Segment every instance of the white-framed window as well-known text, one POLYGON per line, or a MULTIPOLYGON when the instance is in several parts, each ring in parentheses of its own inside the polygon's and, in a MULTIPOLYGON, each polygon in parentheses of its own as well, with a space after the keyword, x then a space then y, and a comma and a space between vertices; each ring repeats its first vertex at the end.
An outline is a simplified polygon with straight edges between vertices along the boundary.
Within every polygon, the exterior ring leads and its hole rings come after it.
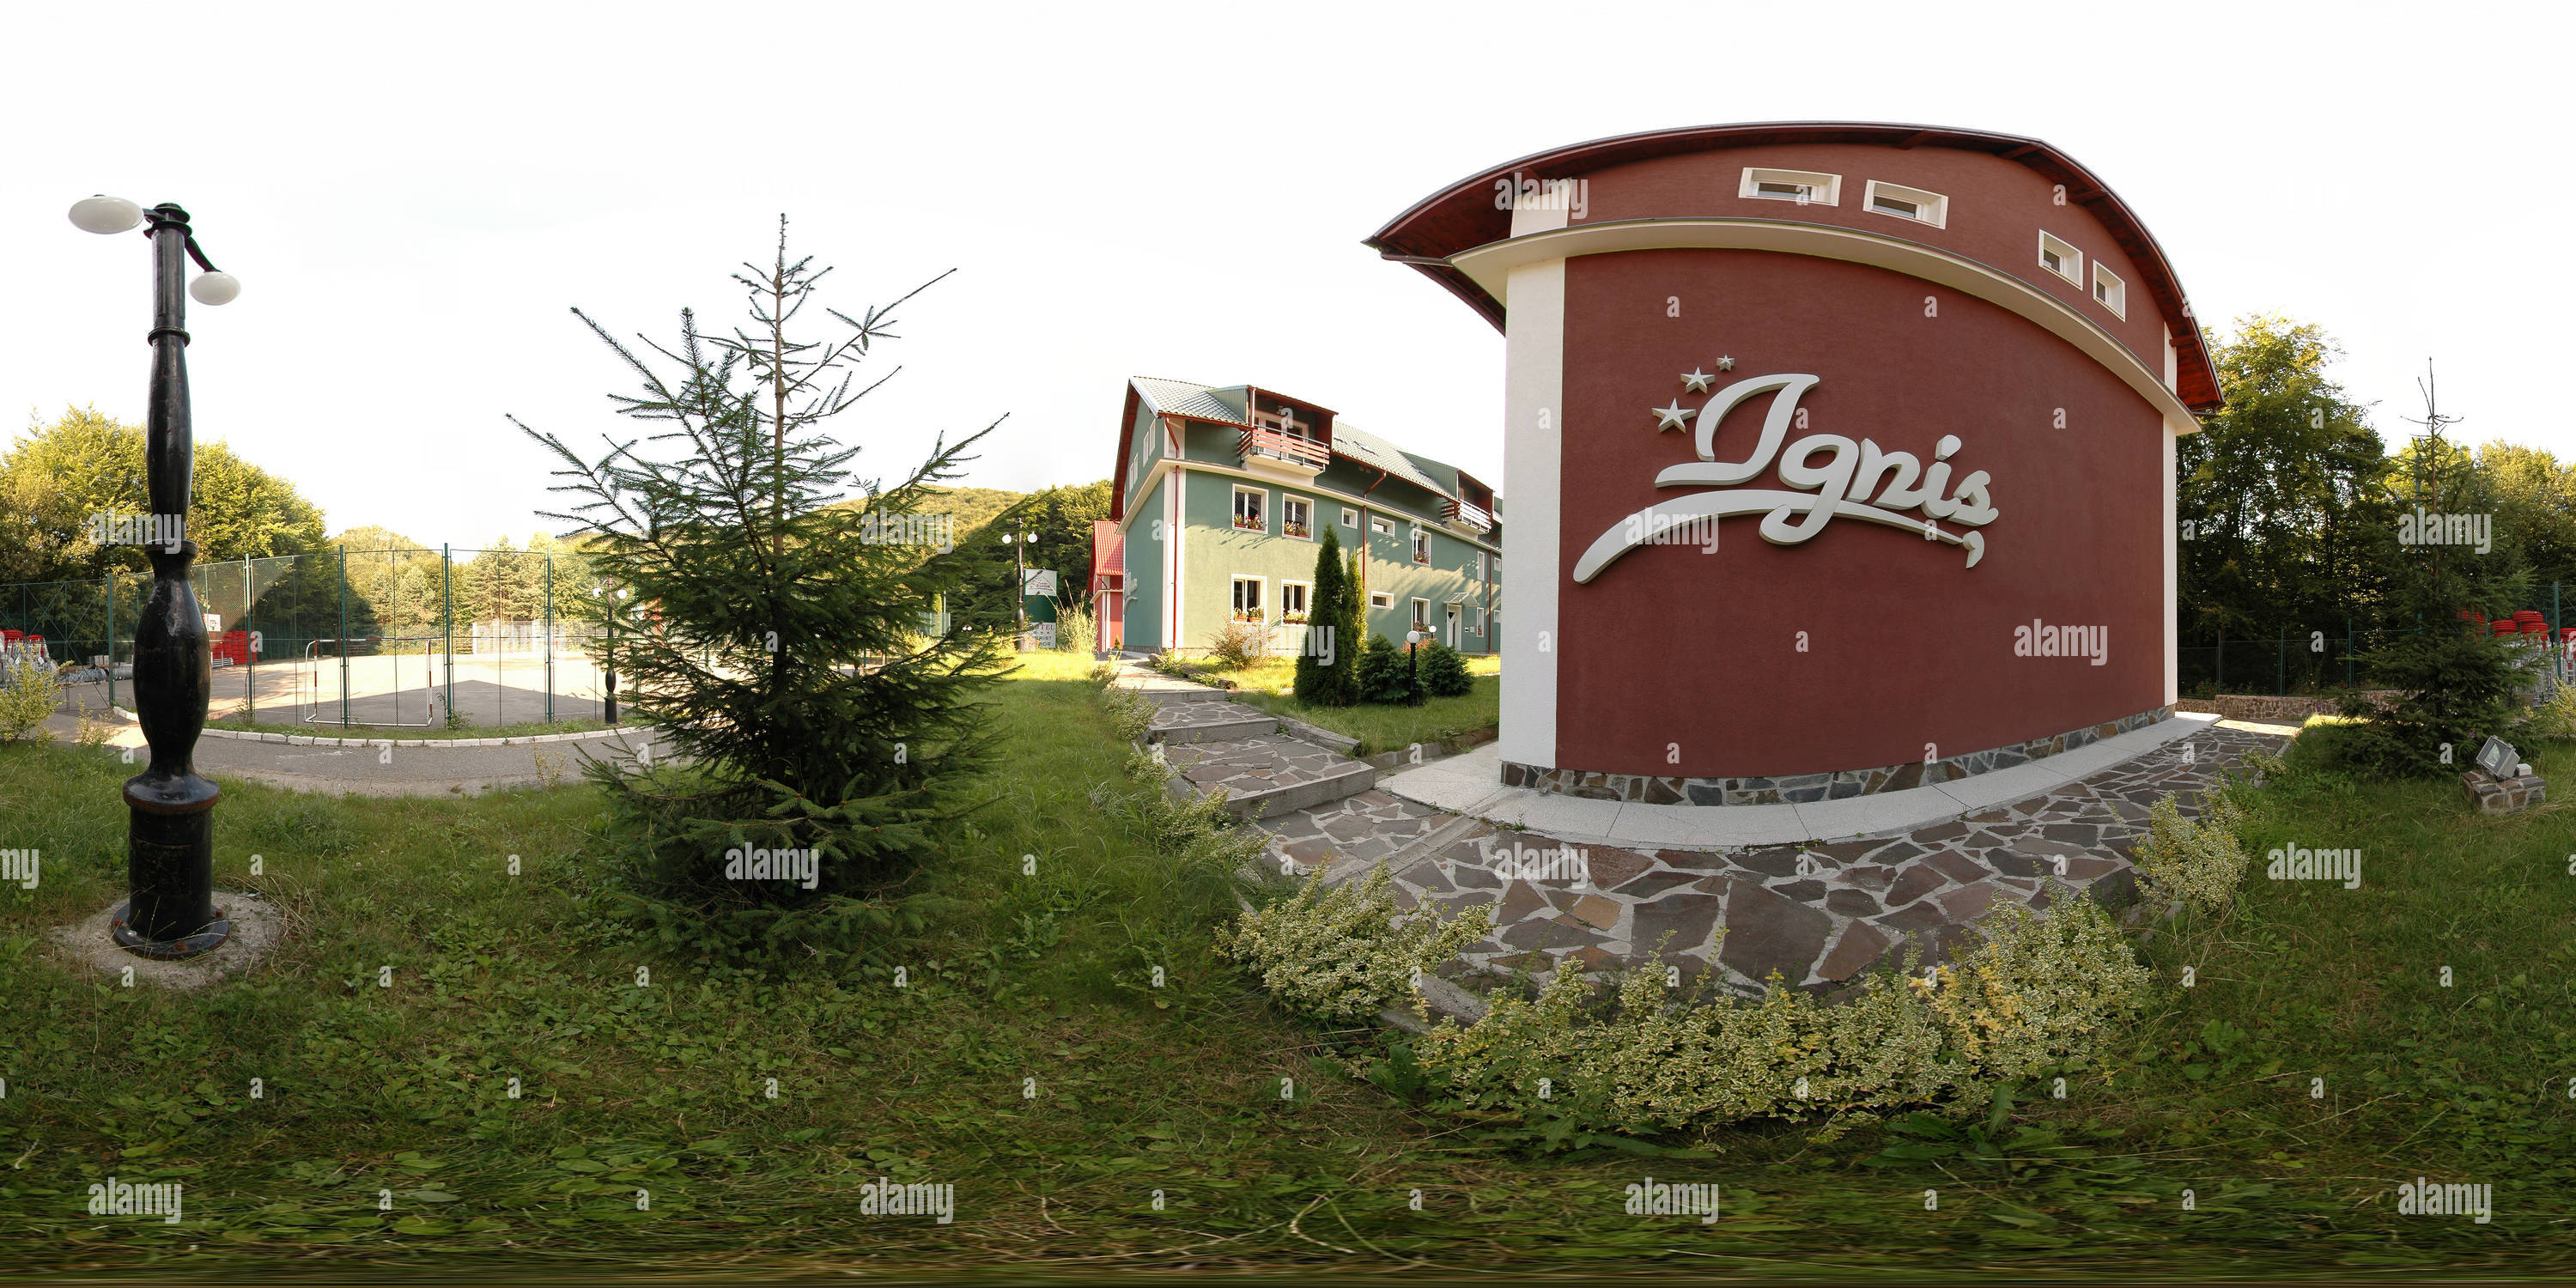
POLYGON ((1309 498, 1282 494, 1282 534, 1289 537, 1313 539, 1312 517, 1313 504, 1309 498))
POLYGON ((2125 283, 2121 278, 2105 269, 2097 259, 2093 266, 2092 292, 2093 298, 2121 318, 2125 319, 2125 283))
POLYGON ((1430 630, 1430 600, 1414 597, 1411 601, 1411 631, 1426 632, 1430 630))
POLYGON ((1383 592, 1373 592, 1370 596, 1370 608, 1380 610, 1389 609, 1394 605, 1391 594, 1383 592))
POLYGON ((1482 607, 1470 606, 1467 610, 1469 623, 1468 630, 1472 633, 1480 635, 1484 633, 1485 611, 1482 607))
POLYGON ((1392 535, 1394 530, 1391 520, 1381 516, 1372 516, 1370 522, 1372 531, 1378 535, 1392 535))
POLYGON ((1833 174, 1753 167, 1744 167, 1739 192, 1740 197, 1793 201, 1799 204, 1838 205, 1840 175, 1833 174))
POLYGON ((1279 610, 1283 621, 1305 621, 1308 614, 1311 582, 1281 579, 1279 590, 1279 610))
POLYGON ((1236 530, 1267 532, 1265 505, 1267 490, 1236 485, 1233 489, 1233 526, 1236 530))
POLYGON ((1232 577, 1232 620, 1238 622, 1260 623, 1265 621, 1263 601, 1266 578, 1237 575, 1232 577))
POLYGON ((2063 240, 2043 231, 2039 235, 2038 264, 2080 288, 2083 281, 2082 273, 2084 258, 2082 253, 2063 240))
POLYGON ((1500 579, 1500 558, 1498 554, 1491 559, 1489 566, 1489 581, 1498 584, 1500 579))
POLYGON ((1475 581, 1482 582, 1487 580, 1487 552, 1480 550, 1475 554, 1475 581))
POLYGON ((1343 527, 1357 529, 1359 522, 1358 511, 1351 507, 1341 507, 1341 523, 1343 527))
POLYGON ((1946 226, 1947 197, 1941 194, 1905 186, 1872 180, 1866 183, 1864 208, 1872 212, 1911 220, 1938 228, 1946 226))
POLYGON ((1411 531, 1411 550, 1413 562, 1427 565, 1431 562, 1429 533, 1417 524, 1411 531))

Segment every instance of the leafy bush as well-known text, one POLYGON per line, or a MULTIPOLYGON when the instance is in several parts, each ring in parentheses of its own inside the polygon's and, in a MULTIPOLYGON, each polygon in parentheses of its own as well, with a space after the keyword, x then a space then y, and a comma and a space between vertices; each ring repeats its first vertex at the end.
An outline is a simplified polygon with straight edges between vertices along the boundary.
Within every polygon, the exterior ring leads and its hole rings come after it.
POLYGON ((2182 819, 2175 795, 2168 793, 2151 806, 2148 839, 2138 847, 2134 859, 2139 877, 2158 894, 2182 901, 2205 913, 2219 913, 2229 906, 2251 858, 2241 847, 2235 834, 2245 821, 2244 813, 2229 793, 2222 790, 2207 795, 2202 816, 2196 820, 2182 819))
POLYGON ((1415 687, 1412 660, 1383 635, 1370 635, 1357 660, 1357 669, 1354 676, 1355 696, 1358 702, 1392 705, 1418 705, 1421 696, 1415 687))
POLYGON ((2576 685, 2561 684, 2549 700, 2534 707, 2528 727, 2528 736, 2541 739, 2560 740, 2576 740, 2576 685))
POLYGON ((1425 695, 1436 697, 1465 696, 1473 690, 1473 682, 1461 653, 1436 640, 1421 644, 1418 659, 1420 686, 1425 695))
POLYGON ((1120 737, 1131 742, 1142 742, 1148 734, 1155 707, 1152 702, 1133 690, 1104 686, 1101 697, 1110 714, 1112 725, 1120 737))
POLYGON ((1294 896, 1245 915, 1218 933, 1218 952, 1259 974, 1263 987, 1288 1008, 1327 1020, 1371 1017, 1413 993, 1415 971, 1430 972, 1491 931, 1491 910, 1481 906, 1445 924, 1428 908, 1404 913, 1387 892, 1392 871, 1381 864, 1363 881, 1327 888, 1320 866, 1294 896))
POLYGON ((22 655, 13 655, 0 660, 0 742, 13 741, 42 726, 53 710, 59 697, 52 670, 33 659, 22 655))
POLYGON ((1596 1009, 1593 987, 1575 970, 1559 970, 1534 1002, 1498 997, 1485 1017, 1469 1028, 1444 1019, 1421 1044, 1423 1064, 1459 1107, 1537 1115, 1552 1120, 1550 1134, 1704 1129, 1751 1118, 1826 1119, 1834 1132, 1852 1112, 1922 1105, 1958 1112, 1975 1108, 1985 1087, 2051 1069, 2087 1068, 2117 1024, 2136 1012, 2148 975, 2106 914, 2090 900, 2067 897, 2045 916, 2008 904, 1977 928, 1981 944, 1956 964, 1917 974, 1910 951, 1901 970, 1871 976, 1842 1004, 1821 1004, 1772 977, 1761 1001, 1674 1002, 1660 965, 1640 965, 1620 978, 1608 1013, 1596 1009))
POLYGON ((1229 622, 1209 637, 1209 658, 1211 662, 1230 669, 1246 666, 1266 653, 1267 633, 1261 625, 1247 622, 1229 622))

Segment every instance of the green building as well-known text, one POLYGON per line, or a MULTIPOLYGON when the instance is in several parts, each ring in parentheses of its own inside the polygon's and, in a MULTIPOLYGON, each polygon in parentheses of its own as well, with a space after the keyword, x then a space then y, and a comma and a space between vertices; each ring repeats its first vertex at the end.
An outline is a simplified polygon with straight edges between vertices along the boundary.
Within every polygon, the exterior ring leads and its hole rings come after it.
POLYGON ((1110 521, 1096 529, 1095 584, 1103 648, 1204 654, 1214 636, 1235 621, 1259 625, 1272 652, 1299 652, 1319 542, 1330 525, 1347 553, 1360 552, 1369 630, 1400 644, 1417 628, 1468 654, 1498 652, 1500 521, 1493 489, 1454 466, 1403 451, 1315 404, 1246 385, 1222 388, 1140 377, 1128 384, 1110 521))

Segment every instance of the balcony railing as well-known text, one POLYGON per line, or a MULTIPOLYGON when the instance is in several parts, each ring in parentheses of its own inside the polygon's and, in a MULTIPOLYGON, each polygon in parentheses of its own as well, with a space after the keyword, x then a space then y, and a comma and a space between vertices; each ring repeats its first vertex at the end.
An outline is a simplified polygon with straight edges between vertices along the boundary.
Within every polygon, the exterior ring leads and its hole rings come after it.
POLYGON ((1443 502, 1442 511, 1445 521, 1452 525, 1479 533, 1490 532, 1494 524, 1490 513, 1481 507, 1467 501, 1451 499, 1443 502))
POLYGON ((1325 445, 1303 437, 1265 428, 1243 430, 1238 453, 1247 466, 1257 460, 1282 465, 1305 472, 1320 473, 1329 462, 1330 452, 1325 445))

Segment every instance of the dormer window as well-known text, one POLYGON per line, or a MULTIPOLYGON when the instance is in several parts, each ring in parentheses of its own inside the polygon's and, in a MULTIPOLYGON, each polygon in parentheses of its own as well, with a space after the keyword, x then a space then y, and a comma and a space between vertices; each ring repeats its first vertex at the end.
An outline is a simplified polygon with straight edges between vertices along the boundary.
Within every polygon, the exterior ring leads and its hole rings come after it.
POLYGON ((1866 185, 1865 208, 1871 212, 1911 220, 1938 228, 1946 226, 1946 196, 1928 191, 1872 180, 1866 185))
POLYGON ((1792 201, 1801 204, 1838 205, 1839 176, 1833 174, 1753 167, 1743 168, 1739 197, 1792 201))
POLYGON ((2093 266, 2093 278, 2092 293, 2095 300, 2102 304, 2117 316, 2125 319, 2125 284, 2122 279, 2108 271, 2097 261, 2093 266))
POLYGON ((2082 286, 2083 255, 2069 244, 2043 231, 2039 235, 2038 264, 2074 285, 2082 286))

